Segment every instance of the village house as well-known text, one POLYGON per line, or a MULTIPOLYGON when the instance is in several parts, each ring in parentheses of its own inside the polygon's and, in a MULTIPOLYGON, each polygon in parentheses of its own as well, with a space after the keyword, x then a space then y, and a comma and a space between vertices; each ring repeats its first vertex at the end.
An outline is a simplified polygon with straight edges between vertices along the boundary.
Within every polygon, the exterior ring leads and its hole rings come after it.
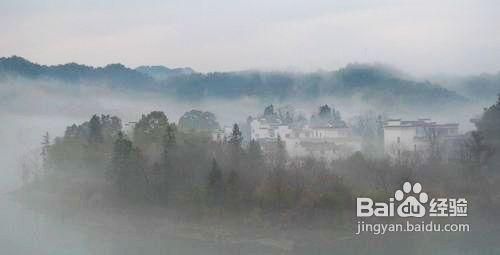
POLYGON ((392 158, 400 157, 411 153, 420 155, 423 157, 440 157, 446 159, 453 157, 457 148, 456 144, 462 141, 463 137, 459 132, 459 123, 449 123, 439 124, 428 119, 422 119, 407 121, 399 119, 388 119, 384 125, 384 149, 386 154, 392 158))
POLYGON ((224 126, 224 127, 216 129, 217 130, 212 131, 212 138, 214 141, 218 141, 221 142, 225 140, 223 139, 228 139, 228 137, 230 137, 232 133, 232 127, 230 126, 224 126))
POLYGON ((294 127, 276 122, 269 122, 264 118, 253 118, 250 122, 250 138, 259 142, 262 146, 264 150, 269 147, 269 144, 275 143, 278 136, 284 143, 288 154, 292 157, 306 157, 310 156, 330 160, 347 157, 351 155, 355 152, 361 150, 361 141, 359 137, 353 136, 351 128, 345 125, 338 127, 330 125, 331 126, 311 127, 308 125, 301 127, 294 127))

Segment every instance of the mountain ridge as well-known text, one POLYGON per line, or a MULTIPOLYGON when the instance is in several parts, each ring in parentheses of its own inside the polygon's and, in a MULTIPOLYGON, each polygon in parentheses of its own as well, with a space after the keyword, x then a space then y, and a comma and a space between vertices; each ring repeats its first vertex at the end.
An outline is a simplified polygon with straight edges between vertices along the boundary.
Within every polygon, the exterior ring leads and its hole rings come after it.
POLYGON ((41 65, 17 56, 0 58, 0 77, 19 76, 32 79, 45 78, 57 79, 72 83, 84 81, 102 82, 113 87, 140 90, 152 90, 174 95, 180 98, 189 99, 199 99, 208 97, 231 98, 249 96, 264 98, 284 99, 289 98, 315 98, 327 95, 342 97, 350 97, 357 95, 368 102, 372 101, 379 104, 408 105, 428 104, 434 105, 466 102, 467 98, 453 91, 434 83, 427 81, 419 81, 396 69, 380 64, 349 64, 344 67, 334 71, 322 71, 306 73, 301 73, 281 71, 246 71, 199 73, 188 67, 180 68, 170 68, 163 66, 141 66, 134 69, 127 67, 120 63, 110 64, 103 67, 96 67, 78 64, 73 62, 59 65, 41 65))

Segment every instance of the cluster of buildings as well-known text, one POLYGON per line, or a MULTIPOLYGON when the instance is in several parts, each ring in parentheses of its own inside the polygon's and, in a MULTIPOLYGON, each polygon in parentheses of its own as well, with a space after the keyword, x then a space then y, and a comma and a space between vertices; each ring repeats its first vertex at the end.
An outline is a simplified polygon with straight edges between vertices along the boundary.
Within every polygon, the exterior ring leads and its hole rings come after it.
MULTIPOLYGON (((264 117, 248 118, 247 125, 244 129, 246 141, 257 140, 265 152, 275 145, 278 137, 282 140, 289 156, 294 157, 306 157, 310 156, 330 160, 348 157, 358 151, 362 151, 363 142, 361 137, 353 132, 353 128, 349 124, 313 126, 308 124, 300 125, 285 124, 278 120, 270 121, 264 117)), ((383 131, 383 143, 379 149, 384 151, 384 154, 392 158, 396 158, 414 153, 424 157, 437 156, 446 159, 453 158, 457 153, 458 144, 463 142, 463 135, 459 133, 459 123, 453 123, 440 124, 427 119, 409 120, 389 119, 384 122, 383 131)), ((232 127, 225 127, 213 133, 214 139, 222 139, 231 135, 232 127)))
POLYGON ((299 126, 287 125, 268 121, 264 118, 252 118, 250 121, 250 139, 258 141, 262 145, 264 149, 271 144, 275 143, 278 136, 284 143, 289 156, 294 157, 302 157, 311 156, 319 158, 331 159, 335 159, 349 156, 355 152, 361 150, 361 139, 353 134, 351 129, 348 125, 340 126, 329 125, 321 126, 308 126, 310 125, 299 126))

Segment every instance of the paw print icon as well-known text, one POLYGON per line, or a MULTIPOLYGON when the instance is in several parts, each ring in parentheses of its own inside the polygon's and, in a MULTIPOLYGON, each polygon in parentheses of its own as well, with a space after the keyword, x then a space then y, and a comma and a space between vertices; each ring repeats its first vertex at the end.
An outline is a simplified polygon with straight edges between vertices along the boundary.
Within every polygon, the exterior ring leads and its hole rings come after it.
POLYGON ((395 193, 395 199, 398 201, 402 201, 398 207, 397 212, 400 217, 421 217, 425 216, 426 208, 422 205, 428 202, 428 195, 424 192, 420 192, 422 191, 422 187, 420 183, 416 183, 413 185, 409 182, 404 182, 402 190, 397 190, 395 193))

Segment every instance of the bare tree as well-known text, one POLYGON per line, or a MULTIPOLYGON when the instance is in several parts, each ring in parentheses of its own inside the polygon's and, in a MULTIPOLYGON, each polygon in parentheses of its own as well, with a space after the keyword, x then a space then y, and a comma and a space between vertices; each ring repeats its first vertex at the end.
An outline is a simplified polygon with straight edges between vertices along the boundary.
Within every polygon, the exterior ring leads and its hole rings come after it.
POLYGON ((429 159, 434 162, 440 161, 442 158, 440 146, 440 136, 438 128, 431 126, 424 128, 425 132, 425 138, 429 145, 428 154, 429 152, 429 159))

